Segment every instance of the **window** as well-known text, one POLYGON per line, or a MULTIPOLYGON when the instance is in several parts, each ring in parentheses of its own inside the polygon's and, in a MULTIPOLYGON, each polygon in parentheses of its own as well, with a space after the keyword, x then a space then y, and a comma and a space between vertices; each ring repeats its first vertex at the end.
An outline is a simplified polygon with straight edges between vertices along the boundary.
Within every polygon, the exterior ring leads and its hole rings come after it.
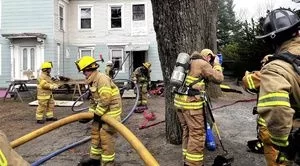
POLYGON ((64 7, 63 6, 59 6, 59 28, 60 30, 64 30, 64 7))
POLYGON ((27 64, 28 66, 27 57, 27 49, 23 49, 23 70, 27 70, 28 69, 27 64))
POLYGON ((132 6, 132 11, 133 21, 138 21, 145 20, 145 5, 143 4, 137 4, 132 6))
POLYGON ((86 47, 84 48, 79 48, 80 56, 80 57, 85 56, 92 56, 93 58, 94 54, 94 48, 86 47))
POLYGON ((114 65, 114 68, 118 70, 123 71, 123 69, 124 69, 122 65, 123 61, 123 49, 111 49, 111 59, 114 65))
POLYGON ((79 29, 92 29, 93 27, 93 7, 81 6, 79 8, 79 29))
POLYGON ((111 13, 111 28, 122 28, 122 6, 112 6, 110 7, 111 13))
POLYGON ((30 51, 30 67, 32 71, 35 71, 35 52, 34 48, 31 48, 30 51))

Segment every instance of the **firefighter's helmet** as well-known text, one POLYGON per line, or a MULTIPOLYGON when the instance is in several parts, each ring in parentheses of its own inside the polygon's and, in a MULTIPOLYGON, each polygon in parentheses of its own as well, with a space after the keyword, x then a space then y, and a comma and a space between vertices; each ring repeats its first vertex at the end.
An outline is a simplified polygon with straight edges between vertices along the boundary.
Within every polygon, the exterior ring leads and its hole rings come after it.
POLYGON ((44 69, 49 69, 53 68, 52 62, 51 61, 47 61, 43 63, 42 63, 41 67, 42 71, 44 69))
POLYGON ((113 62, 111 61, 107 61, 106 64, 108 66, 112 66, 113 64, 113 62))
POLYGON ((144 65, 143 66, 149 70, 151 66, 151 63, 150 62, 146 62, 142 64, 144 65))
POLYGON ((93 57, 89 56, 83 56, 83 57, 76 61, 75 60, 75 64, 79 72, 85 70, 93 70, 98 68, 99 66, 96 62, 96 61, 93 57))
POLYGON ((274 40, 279 37, 284 37, 282 36, 290 35, 297 31, 300 21, 299 17, 296 14, 289 10, 285 9, 277 9, 272 11, 266 16, 266 17, 264 21, 263 26, 264 35, 260 36, 256 36, 257 39, 261 39, 269 37, 273 40, 274 40))
POLYGON ((206 56, 210 55, 214 57, 217 56, 211 51, 213 50, 207 49, 203 49, 200 53, 200 54, 202 57, 206 57, 206 56))

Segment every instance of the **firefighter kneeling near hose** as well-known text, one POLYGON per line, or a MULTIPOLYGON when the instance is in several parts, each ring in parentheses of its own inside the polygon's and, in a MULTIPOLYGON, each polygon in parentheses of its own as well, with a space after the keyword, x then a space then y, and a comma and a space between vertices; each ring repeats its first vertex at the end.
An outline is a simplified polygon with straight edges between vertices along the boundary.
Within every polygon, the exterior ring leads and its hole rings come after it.
POLYGON ((298 16, 290 10, 284 9, 277 9, 272 11, 267 15, 263 25, 264 35, 256 38, 264 39, 272 43, 275 49, 275 54, 269 58, 269 62, 260 70, 261 74, 259 97, 257 106, 259 129, 259 136, 264 145, 264 155, 268 165, 291 165, 294 163, 300 164, 299 156, 300 152, 300 114, 299 110, 300 100, 300 69, 300 43, 299 30, 300 20, 298 16))
POLYGON ((44 114, 45 111, 46 113, 46 121, 56 121, 57 119, 54 115, 53 110, 54 112, 55 102, 53 96, 52 91, 58 88, 58 85, 53 82, 50 74, 53 67, 52 62, 46 62, 42 63, 41 68, 42 71, 38 79, 37 88, 37 94, 38 106, 36 112, 36 117, 37 123, 42 124, 45 122, 43 118, 44 114))
MULTIPOLYGON (((84 56, 77 61, 75 63, 80 72, 81 70, 86 78, 86 84, 88 84, 92 97, 89 109, 89 111, 94 113, 94 119, 92 123, 92 138, 90 150, 90 156, 88 159, 84 159, 80 161, 79 166, 100 166, 100 158, 101 160, 101 166, 113 166, 115 158, 115 137, 116 133, 115 129, 101 121, 101 116, 105 114, 110 116, 120 121, 121 117, 122 110, 122 106, 120 93, 118 87, 115 85, 110 77, 103 73, 98 72, 97 69, 99 66, 94 58, 90 56, 84 56)), ((90 120, 84 120, 83 123, 86 123, 90 120)))
POLYGON ((199 166, 203 165, 204 154, 203 153, 205 145, 205 123, 203 109, 204 100, 201 97, 200 91, 205 91, 205 80, 220 84, 224 78, 222 72, 222 68, 218 62, 218 58, 216 58, 212 51, 208 49, 203 49, 200 54, 198 52, 194 52, 190 58, 188 54, 184 53, 180 53, 177 58, 176 65, 171 78, 171 82, 175 87, 174 91, 175 93, 174 104, 176 108, 176 112, 177 114, 183 130, 183 136, 182 149, 183 155, 184 165, 193 166, 199 166), (211 66, 210 62, 214 57, 215 58, 211 66))

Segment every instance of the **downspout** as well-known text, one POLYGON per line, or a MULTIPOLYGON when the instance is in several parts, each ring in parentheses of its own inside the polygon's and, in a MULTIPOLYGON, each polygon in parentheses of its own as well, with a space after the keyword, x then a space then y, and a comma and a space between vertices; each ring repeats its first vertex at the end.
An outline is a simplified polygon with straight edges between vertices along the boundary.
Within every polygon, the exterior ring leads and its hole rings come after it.
POLYGON ((15 77, 15 73, 14 58, 14 47, 12 39, 8 40, 10 41, 10 47, 9 45, 10 49, 10 52, 11 56, 10 54, 11 58, 11 79, 10 77, 11 81, 13 81, 15 77))
POLYGON ((64 36, 65 30, 64 29, 62 30, 63 36, 62 49, 63 55, 62 53, 62 57, 63 61, 62 59, 63 67, 63 75, 62 73, 63 77, 65 74, 65 70, 64 72, 65 68, 64 62, 65 56, 65 48, 64 50, 65 43, 64 36))

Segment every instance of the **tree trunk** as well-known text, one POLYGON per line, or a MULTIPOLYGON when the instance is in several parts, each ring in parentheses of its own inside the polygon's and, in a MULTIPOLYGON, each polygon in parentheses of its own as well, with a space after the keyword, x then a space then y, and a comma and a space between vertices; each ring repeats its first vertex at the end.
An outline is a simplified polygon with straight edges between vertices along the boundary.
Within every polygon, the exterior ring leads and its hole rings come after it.
POLYGON ((200 51, 204 48, 209 48, 216 51, 216 32, 217 10, 217 0, 203 0, 199 1, 181 0, 151 0, 153 9, 154 24, 155 32, 156 30, 159 57, 161 64, 165 86, 166 120, 166 133, 167 139, 170 143, 177 144, 181 144, 181 128, 178 122, 175 110, 174 111, 172 88, 170 84, 170 77, 174 67, 177 56, 180 52, 184 52, 190 54, 194 51, 200 51))

